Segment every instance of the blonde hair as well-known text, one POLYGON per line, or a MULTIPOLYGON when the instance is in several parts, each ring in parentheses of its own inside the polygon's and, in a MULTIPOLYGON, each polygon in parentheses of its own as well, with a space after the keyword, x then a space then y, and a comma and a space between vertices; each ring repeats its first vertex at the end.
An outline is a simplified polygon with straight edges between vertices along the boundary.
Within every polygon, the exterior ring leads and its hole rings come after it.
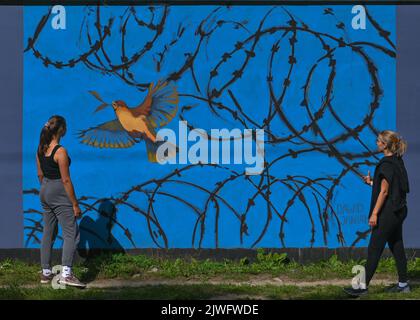
POLYGON ((407 141, 401 138, 403 137, 396 132, 391 130, 384 130, 379 133, 378 138, 386 145, 387 149, 393 153, 399 155, 397 156, 402 156, 407 150, 407 141))

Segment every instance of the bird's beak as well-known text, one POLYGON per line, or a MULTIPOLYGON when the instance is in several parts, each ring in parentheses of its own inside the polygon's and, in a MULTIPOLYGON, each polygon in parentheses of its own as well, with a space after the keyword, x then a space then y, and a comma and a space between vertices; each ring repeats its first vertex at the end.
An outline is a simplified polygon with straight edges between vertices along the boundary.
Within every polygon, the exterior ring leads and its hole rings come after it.
POLYGON ((103 103, 105 104, 102 104, 96 108, 95 112, 94 110, 95 113, 101 110, 102 110, 108 106, 110 105, 107 103, 103 103))
POLYGON ((112 105, 112 106, 115 111, 118 106, 119 106, 117 102, 113 101, 111 105, 112 105))

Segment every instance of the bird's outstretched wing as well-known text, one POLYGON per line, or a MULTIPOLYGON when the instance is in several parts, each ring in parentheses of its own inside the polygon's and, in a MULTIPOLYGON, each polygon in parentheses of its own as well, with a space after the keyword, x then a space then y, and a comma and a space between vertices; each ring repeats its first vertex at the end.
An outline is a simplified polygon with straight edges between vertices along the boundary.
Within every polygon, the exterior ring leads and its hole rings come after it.
POLYGON ((112 120, 91 128, 84 130, 79 131, 78 135, 82 143, 95 147, 104 148, 128 148, 134 145, 138 140, 130 135, 122 126, 118 120, 112 120))
POLYGON ((147 117, 150 124, 155 128, 161 127, 169 123, 175 116, 177 112, 179 97, 175 86, 167 82, 161 83, 159 80, 155 87, 151 82, 147 95, 143 101, 139 106, 129 109, 135 117, 142 116, 142 115, 147 117))

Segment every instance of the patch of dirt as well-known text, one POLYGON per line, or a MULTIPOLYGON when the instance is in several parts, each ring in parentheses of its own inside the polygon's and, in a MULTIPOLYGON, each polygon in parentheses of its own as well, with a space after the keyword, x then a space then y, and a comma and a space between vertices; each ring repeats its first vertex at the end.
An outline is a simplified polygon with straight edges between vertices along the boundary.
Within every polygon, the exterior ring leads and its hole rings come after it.
MULTIPOLYGON (((197 279, 156 279, 136 280, 132 279, 128 280, 124 279, 114 279, 96 280, 88 284, 88 288, 131 287, 153 286, 162 285, 194 285, 199 284, 222 285, 232 285, 239 286, 243 285, 256 286, 263 286, 267 285, 276 286, 293 286, 302 287, 325 286, 351 286, 351 279, 339 279, 317 280, 313 281, 283 278, 277 277, 257 276, 255 277, 251 277, 247 280, 237 280, 218 278, 212 278, 203 280, 197 279)), ((371 281, 371 285, 390 285, 395 283, 396 279, 386 278, 378 278, 371 281)), ((414 283, 411 280, 410 283, 414 283)))
MULTIPOLYGON (((305 287, 328 286, 340 286, 342 287, 351 285, 351 279, 324 279, 320 280, 300 279, 295 279, 284 276, 274 277, 270 275, 252 275, 245 278, 237 279, 228 278, 220 276, 205 279, 196 277, 186 278, 165 279, 156 277, 144 277, 140 274, 130 279, 98 279, 88 283, 87 288, 130 288, 149 286, 155 286, 166 285, 170 286, 179 285, 198 285, 202 284, 217 285, 225 285, 240 286, 244 285, 253 286, 288 286, 305 287)), ((375 276, 371 283, 373 285, 388 285, 395 284, 397 280, 395 277, 385 276, 375 276)), ((23 288, 34 288, 39 287, 39 284, 26 284, 18 287, 23 288)), ((412 279, 409 284, 420 284, 420 279, 412 279)), ((252 295, 251 299, 259 299, 252 295)), ((0 288, 4 288, 9 286, 3 285, 0 288)), ((235 299, 237 298, 235 294, 235 299)))

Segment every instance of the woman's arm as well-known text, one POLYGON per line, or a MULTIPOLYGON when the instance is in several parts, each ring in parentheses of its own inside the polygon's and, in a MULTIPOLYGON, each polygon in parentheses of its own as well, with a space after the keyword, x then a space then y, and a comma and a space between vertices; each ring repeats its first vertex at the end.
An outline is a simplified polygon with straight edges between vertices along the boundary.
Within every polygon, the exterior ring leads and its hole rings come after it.
POLYGON ((38 152, 36 155, 37 168, 37 172, 38 178, 40 183, 42 183, 43 177, 44 177, 43 173, 41 169, 40 162, 38 156, 38 152))
POLYGON ((389 188, 389 184, 387 180, 382 178, 381 183, 381 187, 380 192, 377 199, 376 204, 372 212, 371 219, 370 217, 369 223, 372 227, 377 225, 377 218, 380 211, 388 195, 389 188))
POLYGON ((56 151, 55 157, 58 163, 62 182, 71 202, 72 202, 76 217, 80 215, 80 209, 77 200, 72 182, 70 177, 69 166, 67 151, 62 147, 56 151))

